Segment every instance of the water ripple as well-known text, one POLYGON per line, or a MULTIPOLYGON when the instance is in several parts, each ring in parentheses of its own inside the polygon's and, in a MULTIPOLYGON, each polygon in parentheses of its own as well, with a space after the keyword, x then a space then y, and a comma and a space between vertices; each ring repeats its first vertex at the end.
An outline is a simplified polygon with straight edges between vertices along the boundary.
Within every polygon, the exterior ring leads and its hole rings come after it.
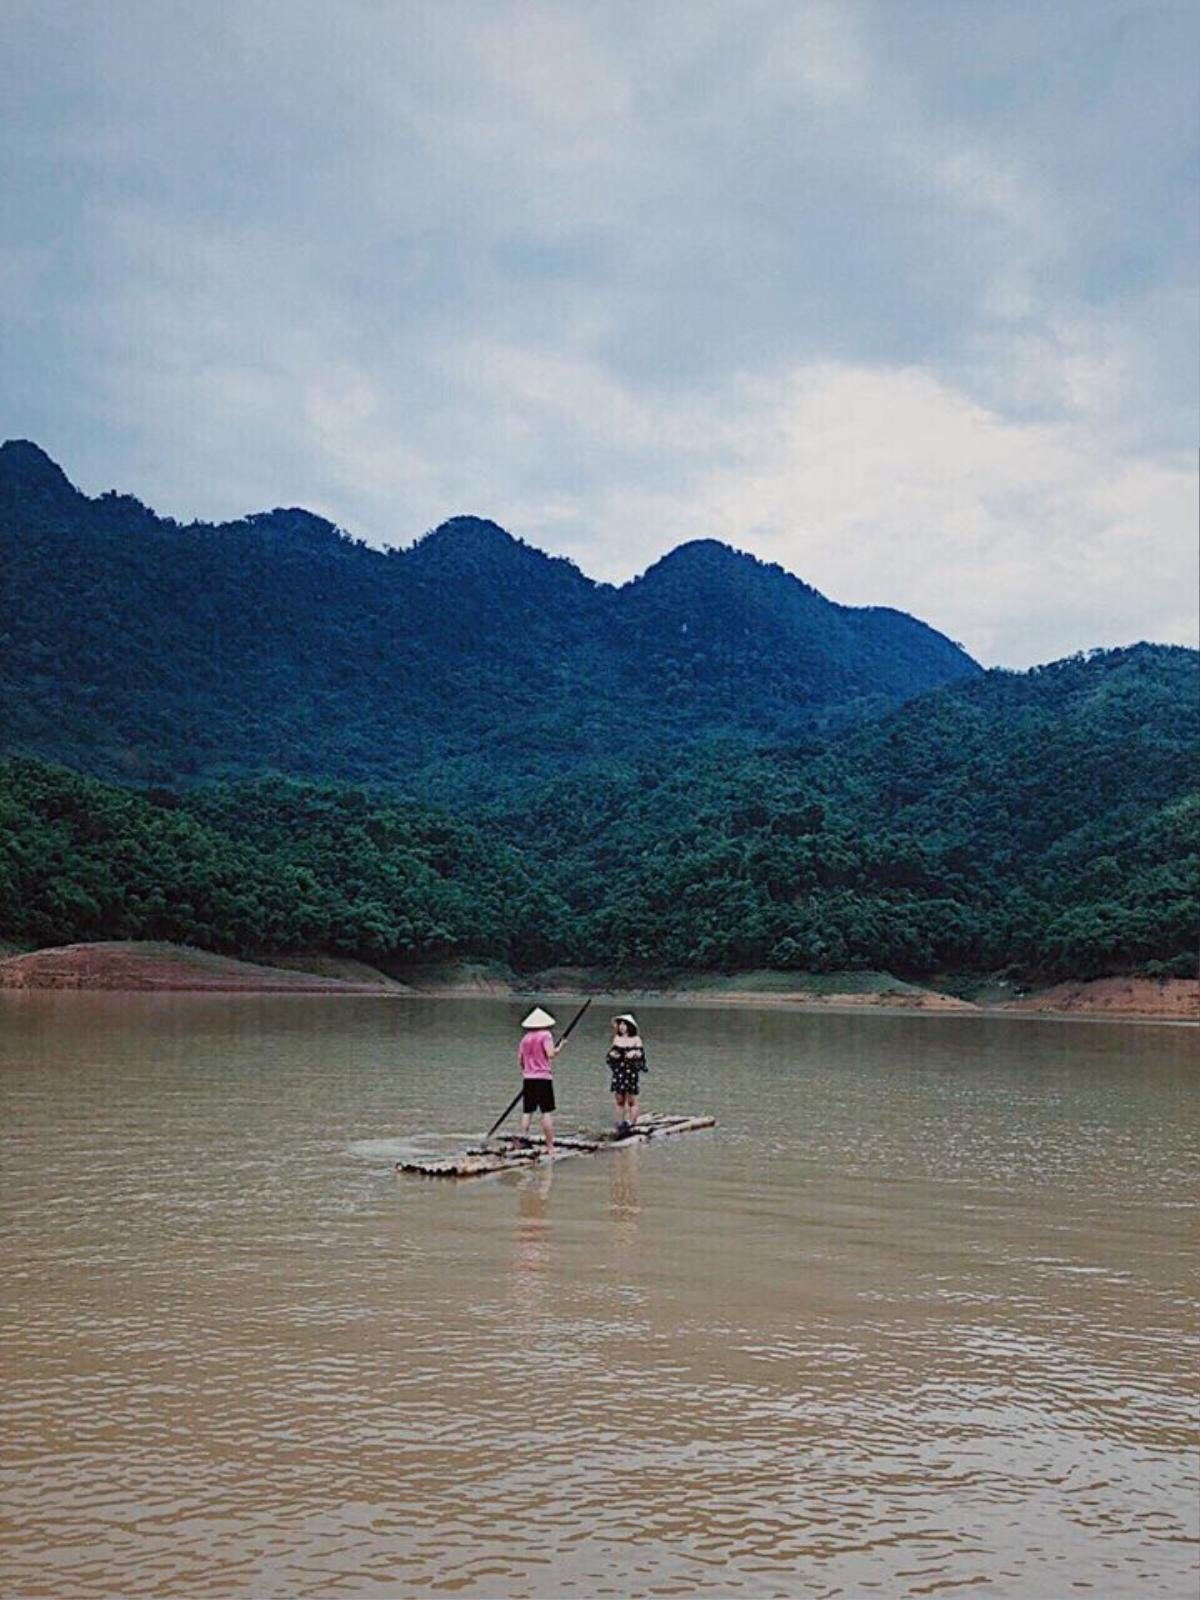
POLYGON ((1184 1594, 1196 1577, 1196 1071, 1177 1033, 1140 1055, 1119 1031, 1015 1024, 978 1031, 849 1017, 773 1017, 661 1014, 656 1069, 680 1103, 721 1117, 716 1139, 617 1152, 469 1190, 397 1181, 396 1150, 449 1148, 479 1097, 476 1075, 505 1009, 304 1002, 225 1005, 200 1000, 54 1012, 54 1023, 0 1035, 4 1134, 4 1593, 33 1597, 376 1596, 940 1595, 985 1587, 994 1596, 1184 1594), (399 1028, 411 1069, 383 1072, 399 1028))

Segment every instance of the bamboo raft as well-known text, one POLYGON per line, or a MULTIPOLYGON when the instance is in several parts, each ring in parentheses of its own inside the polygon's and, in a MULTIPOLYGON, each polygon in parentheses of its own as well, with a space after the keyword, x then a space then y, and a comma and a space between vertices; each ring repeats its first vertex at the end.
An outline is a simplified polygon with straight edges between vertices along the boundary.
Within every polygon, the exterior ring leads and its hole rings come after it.
MULTIPOLYGON (((509 1171, 518 1171, 545 1159, 545 1141, 540 1135, 524 1143, 515 1135, 502 1135, 495 1142, 499 1148, 483 1144, 471 1147, 461 1155, 447 1158, 395 1162, 396 1172, 431 1177, 460 1178, 488 1177, 509 1171)), ((644 1115, 629 1132, 619 1137, 615 1131, 563 1134, 555 1138, 555 1159, 571 1155, 593 1154, 605 1149, 619 1148, 653 1139, 714 1127, 716 1120, 713 1116, 686 1116, 658 1113, 644 1115)))

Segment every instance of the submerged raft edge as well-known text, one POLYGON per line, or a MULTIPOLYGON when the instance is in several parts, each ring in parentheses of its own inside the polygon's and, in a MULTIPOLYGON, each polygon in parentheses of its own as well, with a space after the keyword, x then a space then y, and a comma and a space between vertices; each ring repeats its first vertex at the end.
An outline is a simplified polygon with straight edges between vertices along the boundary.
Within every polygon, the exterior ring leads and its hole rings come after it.
MULTIPOLYGON (((503 1149, 493 1150, 482 1146, 469 1149, 460 1156, 429 1161, 397 1161, 395 1171, 407 1175, 456 1179, 491 1176, 532 1166, 545 1159, 545 1141, 540 1135, 523 1145, 511 1134, 502 1139, 503 1149)), ((644 1116, 629 1133, 618 1138, 612 1132, 563 1134, 555 1140, 555 1160, 570 1155, 595 1154, 602 1150, 619 1148, 657 1138, 716 1127, 716 1118, 712 1116, 690 1116, 659 1113, 644 1116)))

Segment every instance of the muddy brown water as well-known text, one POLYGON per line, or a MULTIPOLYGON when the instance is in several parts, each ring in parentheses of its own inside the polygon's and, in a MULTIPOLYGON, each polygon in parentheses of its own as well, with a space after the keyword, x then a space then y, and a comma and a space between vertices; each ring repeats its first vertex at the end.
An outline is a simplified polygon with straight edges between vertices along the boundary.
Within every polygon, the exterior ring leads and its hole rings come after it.
MULTIPOLYGON (((1197 1162, 1200 1145, 1200 1034, 1187 1028, 1035 1020, 642 1008, 651 1062, 646 1107, 717 1114, 719 1129, 466 1186, 395 1177, 398 1155, 451 1148, 488 1124, 510 1096, 514 1003, 336 997, 12 995, 0 1000, 0 1092, 3 1098, 3 1511, 0 1588, 6 1596, 528 1596, 1193 1595, 1197 1581, 1197 1162)), ((565 1121, 593 1125, 607 1113, 601 1027, 586 1026, 558 1071, 565 1121)))

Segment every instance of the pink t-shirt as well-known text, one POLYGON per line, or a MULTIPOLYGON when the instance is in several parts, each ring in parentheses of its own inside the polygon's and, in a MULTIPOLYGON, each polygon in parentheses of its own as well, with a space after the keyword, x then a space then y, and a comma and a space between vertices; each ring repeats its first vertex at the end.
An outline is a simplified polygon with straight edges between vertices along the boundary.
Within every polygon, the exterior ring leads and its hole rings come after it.
POLYGON ((547 1030, 534 1030, 524 1034, 519 1047, 519 1059, 523 1077, 528 1078, 552 1078, 552 1033, 547 1030))

